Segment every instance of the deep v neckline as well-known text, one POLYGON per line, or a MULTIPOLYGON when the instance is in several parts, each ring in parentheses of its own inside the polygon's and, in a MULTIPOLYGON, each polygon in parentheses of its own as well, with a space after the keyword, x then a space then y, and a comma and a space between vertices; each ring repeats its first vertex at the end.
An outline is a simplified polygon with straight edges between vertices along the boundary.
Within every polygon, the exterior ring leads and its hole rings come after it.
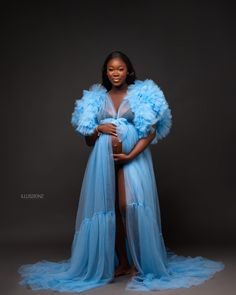
POLYGON ((111 104, 113 109, 116 116, 117 117, 119 113, 119 111, 122 105, 127 98, 129 91, 129 84, 126 92, 126 93, 123 98, 121 102, 118 107, 117 112, 115 106, 111 97, 109 93, 107 91, 107 96, 111 104))

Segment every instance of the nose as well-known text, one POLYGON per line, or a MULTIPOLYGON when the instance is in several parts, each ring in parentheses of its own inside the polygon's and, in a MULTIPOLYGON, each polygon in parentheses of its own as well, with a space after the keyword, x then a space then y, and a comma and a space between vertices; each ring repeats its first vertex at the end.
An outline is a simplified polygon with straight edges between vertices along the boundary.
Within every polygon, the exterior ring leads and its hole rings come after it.
POLYGON ((115 70, 113 73, 114 78, 115 77, 119 76, 119 72, 115 70))

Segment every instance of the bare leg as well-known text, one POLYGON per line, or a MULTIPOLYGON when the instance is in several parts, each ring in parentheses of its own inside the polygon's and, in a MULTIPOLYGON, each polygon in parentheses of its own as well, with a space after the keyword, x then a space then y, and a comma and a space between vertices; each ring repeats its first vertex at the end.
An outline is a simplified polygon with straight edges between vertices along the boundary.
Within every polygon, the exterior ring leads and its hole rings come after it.
POLYGON ((119 263, 115 271, 115 277, 124 274, 128 274, 129 272, 129 265, 126 251, 125 238, 126 232, 125 234, 125 229, 122 216, 121 214, 119 202, 119 191, 118 178, 119 172, 118 172, 120 168, 116 165, 115 167, 116 171, 116 199, 116 251, 118 256, 119 262, 119 263))
MULTIPOLYGON (((122 232, 124 236, 123 239, 127 238, 126 225, 126 202, 125 183, 123 166, 121 165, 119 165, 119 167, 117 171, 117 176, 118 184, 117 182, 118 190, 118 196, 119 200, 118 200, 120 215, 122 221, 124 231, 122 232)), ((134 264, 132 264, 132 265, 128 267, 128 271, 125 271, 125 274, 130 274, 135 275, 137 272, 137 270, 134 264)), ((121 274, 122 272, 122 267, 125 269, 128 263, 129 266, 128 258, 127 260, 127 255, 125 255, 126 258, 123 265, 121 265, 121 274)))
MULTIPOLYGON (((116 190, 116 199, 115 203, 116 213, 116 251, 118 256, 119 262, 114 275, 116 277, 122 275, 131 274, 133 275, 138 272, 134 265, 130 266, 128 260, 126 250, 125 240, 126 234, 126 221, 125 217, 126 211, 126 205, 125 184, 123 166, 124 165, 115 163, 116 190)), ((122 144, 116 140, 118 139, 114 137, 112 139, 112 145, 113 153, 122 153, 122 144)))

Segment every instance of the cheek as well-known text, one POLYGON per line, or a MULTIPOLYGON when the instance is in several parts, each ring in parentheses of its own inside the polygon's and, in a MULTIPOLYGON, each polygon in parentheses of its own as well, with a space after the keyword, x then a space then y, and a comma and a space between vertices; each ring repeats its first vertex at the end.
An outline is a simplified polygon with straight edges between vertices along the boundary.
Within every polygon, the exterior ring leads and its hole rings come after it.
POLYGON ((127 71, 125 71, 121 74, 123 78, 126 78, 127 74, 127 71))
POLYGON ((106 73, 108 77, 109 79, 111 77, 111 73, 109 72, 106 73))

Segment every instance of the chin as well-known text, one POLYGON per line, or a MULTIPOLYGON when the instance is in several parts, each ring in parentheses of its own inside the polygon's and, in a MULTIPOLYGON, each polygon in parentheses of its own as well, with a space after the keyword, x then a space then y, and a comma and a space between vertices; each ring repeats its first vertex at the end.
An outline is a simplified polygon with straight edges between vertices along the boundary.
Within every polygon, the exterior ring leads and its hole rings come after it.
POLYGON ((126 81, 113 82, 112 80, 111 84, 112 82, 112 85, 116 86, 120 86, 126 83, 124 82, 126 81))

